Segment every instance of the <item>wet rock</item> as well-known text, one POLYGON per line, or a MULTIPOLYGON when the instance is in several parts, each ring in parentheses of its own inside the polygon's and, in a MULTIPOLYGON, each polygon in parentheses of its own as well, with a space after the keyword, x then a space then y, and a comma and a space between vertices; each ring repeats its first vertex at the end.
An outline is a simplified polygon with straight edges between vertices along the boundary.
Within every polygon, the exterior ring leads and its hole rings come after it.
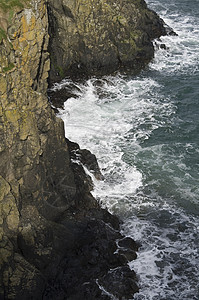
POLYGON ((96 179, 101 180, 103 179, 103 177, 100 170, 97 160, 95 155, 90 152, 89 150, 85 149, 80 149, 79 152, 81 159, 82 164, 94 175, 96 179))
POLYGON ((73 93, 72 94, 71 88, 69 89, 63 88, 65 89, 56 90, 56 91, 49 89, 48 91, 48 95, 49 99, 53 106, 55 106, 57 108, 63 108, 64 102, 68 100, 68 99, 72 97, 74 98, 78 97, 73 93))
POLYGON ((44 295, 44 299, 57 299, 55 295, 59 295, 58 299, 79 299, 109 299, 111 298, 103 293, 102 289, 103 288, 119 298, 130 299, 134 293, 138 291, 135 273, 128 268, 127 262, 123 255, 115 253, 117 249, 116 239, 121 238, 121 234, 105 223, 103 219, 94 219, 89 217, 85 217, 81 219, 78 218, 78 223, 74 223, 73 230, 75 229, 76 233, 76 237, 74 247, 66 253, 65 258, 61 261, 56 278, 53 282, 49 282, 45 289, 44 295), (116 271, 109 271, 113 269, 116 271))
POLYGON ((127 260, 127 261, 131 261, 136 259, 137 258, 137 254, 136 252, 132 250, 126 250, 128 249, 123 250, 125 249, 121 250, 121 248, 118 253, 122 255, 124 255, 127 260))
POLYGON ((139 290, 136 280, 135 272, 130 270, 128 267, 120 267, 109 271, 109 273, 99 280, 99 283, 103 286, 105 290, 119 299, 132 299, 133 295, 139 290))
POLYGON ((126 237, 118 241, 118 246, 122 248, 130 249, 134 251, 138 251, 138 249, 139 245, 131 238, 130 237, 126 237))
POLYGON ((164 26, 166 31, 166 35, 173 36, 178 36, 178 34, 169 26, 165 23, 164 22, 164 26))
POLYGON ((165 44, 160 44, 160 48, 166 50, 167 48, 165 44))
POLYGON ((86 149, 80 149, 79 145, 76 143, 72 142, 67 139, 66 139, 69 149, 71 157, 74 160, 76 160, 80 162, 94 175, 96 179, 101 180, 103 179, 103 176, 101 172, 95 155, 88 150, 86 149))

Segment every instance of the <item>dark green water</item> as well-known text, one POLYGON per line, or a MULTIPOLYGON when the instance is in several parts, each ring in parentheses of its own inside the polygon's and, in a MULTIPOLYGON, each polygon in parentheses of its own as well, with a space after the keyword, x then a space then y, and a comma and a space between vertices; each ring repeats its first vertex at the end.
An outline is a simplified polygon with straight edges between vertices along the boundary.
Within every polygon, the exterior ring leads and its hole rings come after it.
MULTIPOLYGON (((60 116, 65 122, 65 129, 67 137, 79 143, 81 147, 89 149, 95 153, 105 178, 103 182, 95 182, 94 194, 101 203, 111 211, 117 214, 125 221, 121 229, 123 233, 139 241, 142 245, 138 254, 138 259, 129 264, 137 273, 139 278, 140 292, 135 296, 135 300, 199 300, 199 240, 198 236, 199 226, 199 0, 166 0, 147 0, 148 5, 162 16, 165 22, 175 30, 178 36, 163 37, 156 44, 165 43, 167 50, 157 48, 155 58, 148 68, 136 77, 119 75, 98 80, 94 78, 82 84, 77 84, 78 89, 73 91, 78 97, 69 99, 65 104, 65 109, 60 111, 60 116)), ((71 84, 70 80, 66 79, 54 88, 63 88, 71 84)))

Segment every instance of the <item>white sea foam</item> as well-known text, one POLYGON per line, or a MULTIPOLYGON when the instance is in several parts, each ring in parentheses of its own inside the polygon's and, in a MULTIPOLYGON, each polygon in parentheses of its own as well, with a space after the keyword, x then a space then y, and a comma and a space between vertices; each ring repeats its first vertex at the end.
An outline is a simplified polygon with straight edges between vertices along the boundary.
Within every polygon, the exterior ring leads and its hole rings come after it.
POLYGON ((135 298, 137 300, 145 299, 149 300, 170 299, 198 299, 197 289, 198 283, 197 279, 199 258, 197 243, 195 245, 195 240, 197 237, 197 227, 199 223, 198 218, 188 218, 186 214, 181 210, 164 203, 158 202, 153 210, 142 220, 135 216, 127 219, 123 226, 123 233, 134 238, 142 243, 137 260, 130 263, 130 267, 134 269, 140 277, 140 291, 135 298), (154 216, 156 212, 162 220, 163 226, 162 228, 154 216), (168 225, 165 224, 165 218, 168 218, 168 225))
POLYGON ((102 183, 96 181, 94 195, 99 198, 101 203, 112 211, 118 213, 119 210, 128 211, 129 202, 126 197, 134 195, 139 187, 142 186, 142 174, 134 165, 129 164, 128 157, 130 150, 128 144, 128 135, 131 142, 132 151, 131 155, 135 155, 140 149, 139 143, 148 139, 152 131, 165 123, 166 119, 173 113, 173 105, 166 100, 161 98, 158 93, 159 85, 154 80, 145 78, 144 79, 138 78, 127 80, 119 75, 116 77, 106 77, 101 80, 100 86, 97 86, 98 79, 88 80, 86 84, 78 86, 78 98, 71 98, 65 103, 64 110, 60 109, 59 115, 65 122, 65 126, 66 136, 78 142, 81 147, 87 147, 96 154, 99 163, 105 179, 102 183), (162 119, 156 118, 160 114, 164 115, 162 119), (105 96, 101 97, 106 92, 105 96))
MULTIPOLYGON (((147 4, 153 9, 158 12, 165 22, 167 24, 176 32, 178 36, 169 36, 161 37, 161 43, 165 44, 168 50, 160 49, 156 52, 155 59, 151 65, 150 65, 152 69, 162 72, 162 70, 166 74, 182 72, 187 74, 198 71, 198 48, 199 32, 198 28, 199 18, 193 16, 189 14, 185 16, 180 9, 185 4, 180 2, 175 4, 173 1, 169 1, 166 3, 160 0, 155 1, 147 0, 147 4), (176 12, 172 12, 174 8, 176 12)), ((198 4, 196 0, 196 5, 198 4)))
MULTIPOLYGON (((161 128, 172 123, 172 119, 175 115, 175 106, 170 99, 161 96, 161 87, 156 81, 146 78, 138 78, 127 80, 121 76, 113 78, 109 77, 102 79, 99 89, 96 85, 97 79, 93 79, 84 84, 78 86, 78 97, 69 99, 65 104, 64 110, 60 109, 59 115, 65 122, 65 129, 67 137, 79 143, 81 147, 85 147, 93 151, 97 156, 105 181, 97 181, 94 177, 95 188, 93 193, 103 206, 122 217, 125 221, 123 227, 123 233, 141 242, 142 246, 138 254, 138 259, 129 265, 138 273, 141 291, 134 298, 138 300, 144 299, 151 300, 167 299, 172 300, 181 298, 182 294, 184 300, 189 300, 190 295, 194 297, 195 289, 194 284, 187 284, 182 288, 182 281, 194 281, 192 277, 197 278, 197 270, 195 266, 198 262, 197 246, 193 243, 198 225, 196 218, 192 221, 174 206, 172 207, 164 203, 158 194, 158 190, 164 190, 160 180, 153 177, 149 180, 147 175, 142 173, 133 162, 139 162, 139 154, 143 164, 149 164, 157 166, 162 166, 162 170, 171 174, 176 172, 175 164, 179 171, 187 173, 187 168, 183 161, 183 155, 179 158, 177 166, 173 161, 166 160, 164 154, 168 147, 163 144, 142 148, 142 144, 149 138, 155 129, 161 128), (147 189, 150 185, 150 192, 148 196, 144 194, 147 189), (185 286, 189 288, 189 292, 186 291, 185 286), (106 96, 101 97, 104 92, 106 96), (177 228, 181 226, 181 231, 177 228)), ((182 187, 184 182, 179 182, 179 177, 172 176, 172 182, 177 187, 182 187)), ((191 149, 192 145, 187 143, 186 149, 191 149)))

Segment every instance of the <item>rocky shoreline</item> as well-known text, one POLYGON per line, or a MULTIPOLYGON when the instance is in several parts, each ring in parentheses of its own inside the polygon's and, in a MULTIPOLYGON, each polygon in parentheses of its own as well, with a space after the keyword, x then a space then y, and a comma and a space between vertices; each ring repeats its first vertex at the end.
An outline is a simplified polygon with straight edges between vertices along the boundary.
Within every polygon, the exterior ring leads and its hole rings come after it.
POLYGON ((103 179, 95 157, 89 150, 83 150, 76 144, 65 139, 63 122, 57 118, 48 100, 47 93, 48 85, 69 75, 76 77, 107 74, 119 69, 135 71, 144 66, 153 56, 154 49, 151 40, 166 33, 162 20, 148 8, 143 0, 103 1, 60 0, 56 1, 34 0, 0 2, 0 171, 0 299, 57 299, 79 300, 108 299, 131 299, 138 290, 136 275, 128 266, 128 262, 136 258, 137 245, 132 239, 122 236, 119 231, 120 223, 117 217, 102 209, 92 195, 92 181, 84 171, 83 164, 93 173, 99 181, 103 179))

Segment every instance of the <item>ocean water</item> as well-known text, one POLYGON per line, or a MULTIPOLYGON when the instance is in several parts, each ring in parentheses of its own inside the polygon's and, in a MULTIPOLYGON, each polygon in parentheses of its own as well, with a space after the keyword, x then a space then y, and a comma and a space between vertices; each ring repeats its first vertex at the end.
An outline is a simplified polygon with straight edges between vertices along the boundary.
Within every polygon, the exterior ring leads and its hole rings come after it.
POLYGON ((92 78, 82 83, 73 82, 67 78, 54 86, 55 90, 71 86, 75 97, 71 97, 59 111, 59 116, 64 120, 66 137, 79 143, 81 147, 89 149, 96 155, 104 177, 104 181, 98 181, 93 178, 95 184, 94 195, 102 205, 122 218, 123 222, 121 230, 126 236, 130 236, 141 244, 137 259, 128 264, 135 270, 139 279, 140 291, 133 298, 137 300, 199 300, 199 294, 199 133, 199 0, 147 0, 149 7, 155 10, 179 36, 165 36, 154 42, 156 48, 155 57, 148 67, 137 76, 123 75, 108 76, 101 78, 92 78), (166 45, 166 50, 159 47, 160 43, 166 45))

